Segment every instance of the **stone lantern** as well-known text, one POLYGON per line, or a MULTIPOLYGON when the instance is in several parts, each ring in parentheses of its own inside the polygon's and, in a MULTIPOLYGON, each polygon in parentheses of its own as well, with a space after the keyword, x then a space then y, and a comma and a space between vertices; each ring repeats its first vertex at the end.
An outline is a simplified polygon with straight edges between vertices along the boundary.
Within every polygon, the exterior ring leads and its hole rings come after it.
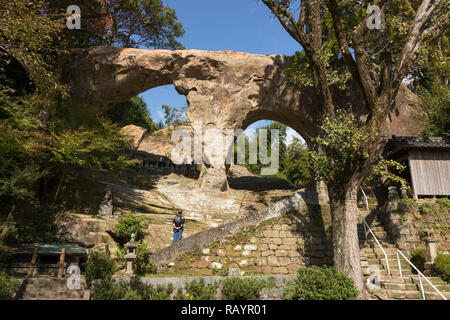
POLYGON ((126 275, 130 275, 131 276, 134 274, 133 269, 133 263, 136 259, 136 248, 138 247, 138 243, 135 239, 135 235, 133 234, 131 235, 131 239, 128 243, 124 244, 127 249, 127 254, 123 257, 126 259, 127 263, 126 275))

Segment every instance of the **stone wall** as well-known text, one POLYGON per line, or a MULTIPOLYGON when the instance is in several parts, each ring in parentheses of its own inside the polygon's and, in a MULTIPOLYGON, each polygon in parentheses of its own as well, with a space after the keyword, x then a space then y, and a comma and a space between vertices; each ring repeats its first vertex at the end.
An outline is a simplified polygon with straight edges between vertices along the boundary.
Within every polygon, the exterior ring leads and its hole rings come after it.
POLYGON ((450 250, 450 210, 449 206, 444 204, 446 200, 427 199, 415 200, 406 198, 402 199, 397 196, 391 194, 389 199, 385 205, 381 207, 379 216, 387 232, 400 250, 405 253, 410 254, 414 249, 426 247, 425 238, 427 237, 440 241, 436 244, 438 253, 448 253, 450 250))
POLYGON ((333 256, 331 241, 324 231, 320 216, 315 212, 308 212, 285 216, 265 221, 257 227, 248 227, 241 230, 238 234, 207 245, 198 250, 183 254, 173 261, 158 268, 158 273, 198 275, 226 275, 231 272, 246 275, 295 274, 300 267, 315 265, 332 264, 333 256))

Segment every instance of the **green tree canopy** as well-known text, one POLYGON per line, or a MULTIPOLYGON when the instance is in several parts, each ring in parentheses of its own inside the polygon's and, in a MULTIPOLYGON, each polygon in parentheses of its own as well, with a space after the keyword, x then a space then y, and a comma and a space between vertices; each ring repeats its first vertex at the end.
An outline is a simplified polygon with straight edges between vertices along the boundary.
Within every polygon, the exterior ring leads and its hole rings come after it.
POLYGON ((139 47, 159 49, 182 49, 183 47, 178 41, 184 34, 184 30, 176 15, 175 10, 164 4, 162 0, 46 0, 49 11, 64 14, 68 5, 78 5, 81 10, 81 30, 71 30, 66 33, 66 37, 75 47, 84 47, 100 45, 104 45, 135 48, 139 47))
POLYGON ((189 117, 188 119, 187 112, 187 105, 183 106, 179 109, 175 107, 171 107, 167 105, 162 105, 161 108, 163 108, 164 112, 164 119, 165 125, 166 127, 171 126, 189 126, 190 124, 189 117))
POLYGON ((117 105, 106 113, 106 115, 112 122, 116 123, 122 127, 130 124, 142 127, 147 129, 150 134, 156 130, 157 130, 157 124, 154 123, 148 110, 145 102, 142 97, 136 96, 123 103, 117 105))

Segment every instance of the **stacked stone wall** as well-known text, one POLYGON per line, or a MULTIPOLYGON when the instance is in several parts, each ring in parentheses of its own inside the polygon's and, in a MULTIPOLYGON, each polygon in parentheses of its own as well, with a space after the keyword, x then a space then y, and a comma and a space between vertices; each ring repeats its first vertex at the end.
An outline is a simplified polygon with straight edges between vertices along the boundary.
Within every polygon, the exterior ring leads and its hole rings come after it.
POLYGON ((323 225, 316 219, 311 219, 309 214, 306 213, 300 216, 294 216, 282 217, 266 221, 257 227, 249 227, 240 231, 237 235, 223 239, 218 242, 214 242, 198 250, 181 255, 174 261, 160 266, 158 271, 164 273, 171 273, 195 275, 226 275, 230 272, 237 272, 241 275, 252 275, 295 274, 299 268, 314 265, 332 264, 333 258, 333 252, 331 242, 323 229, 323 225))
POLYGON ((391 196, 387 203, 380 210, 380 218, 387 232, 398 248, 409 255, 414 249, 426 247, 425 239, 429 238, 437 240, 437 252, 448 254, 450 250, 450 209, 448 205, 443 204, 445 200, 438 201, 431 199, 418 200, 406 199, 391 196))

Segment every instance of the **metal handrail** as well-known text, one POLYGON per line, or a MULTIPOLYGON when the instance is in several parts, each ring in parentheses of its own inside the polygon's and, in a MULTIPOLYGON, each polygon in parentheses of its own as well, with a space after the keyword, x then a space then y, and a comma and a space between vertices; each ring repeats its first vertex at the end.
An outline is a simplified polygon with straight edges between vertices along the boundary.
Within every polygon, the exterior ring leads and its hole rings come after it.
POLYGON ((396 255, 397 253, 397 259, 399 267, 400 275, 403 279, 403 277, 399 255, 400 252, 400 254, 410 265, 411 266, 417 271, 422 295, 422 297, 424 300, 426 299, 424 291, 423 284, 421 278, 423 277, 434 290, 445 300, 447 300, 445 296, 425 277, 414 265, 400 250, 397 250, 396 255))
MULTIPOLYGON (((370 233, 383 253, 385 258, 387 270, 387 273, 390 278, 391 275, 390 268, 387 254, 375 235, 372 231, 370 227, 367 223, 360 211, 358 207, 356 207, 357 210, 363 222, 364 230, 365 228, 365 232, 366 242, 367 240, 367 236, 366 232, 368 228, 370 233)), ((366 207, 366 208, 369 213, 369 209, 367 197, 362 188, 361 186, 360 188, 365 199, 366 207)))

